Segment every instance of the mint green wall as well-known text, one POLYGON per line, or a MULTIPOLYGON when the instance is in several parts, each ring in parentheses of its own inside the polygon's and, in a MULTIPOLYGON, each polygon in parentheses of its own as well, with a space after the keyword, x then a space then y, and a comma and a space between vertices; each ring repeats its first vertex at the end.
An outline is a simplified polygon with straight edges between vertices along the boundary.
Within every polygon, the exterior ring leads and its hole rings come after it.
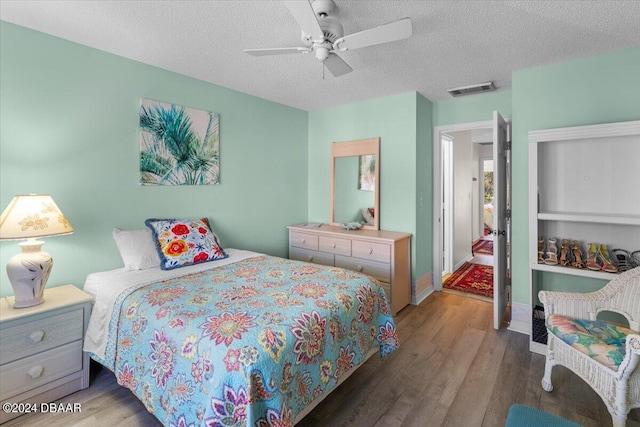
POLYGON ((416 214, 416 233, 414 237, 416 254, 414 268, 416 279, 432 271, 433 267, 433 147, 433 103, 421 95, 417 93, 417 103, 416 118, 417 122, 415 168, 416 166, 416 201, 417 205, 416 214))
POLYGON ((416 99, 417 93, 413 92, 341 106, 309 112, 309 172, 308 209, 309 221, 329 223, 331 142, 335 142, 380 137, 381 141, 380 170, 380 229, 393 231, 413 233, 412 246, 412 267, 415 271, 416 195, 416 171, 415 167, 416 145, 416 99))
MULTIPOLYGON (((249 249, 287 257, 287 225, 307 220, 307 163, 308 113, 46 35, 0 21, 0 209, 4 209, 15 194, 50 193, 76 230, 73 235, 45 239, 44 249, 53 255, 55 263, 48 286, 73 283, 81 288, 88 272, 121 267, 121 262, 111 235, 112 228, 141 228, 146 217, 174 217, 207 216, 226 247, 249 249), (138 183, 138 112, 140 98, 148 98, 220 113, 221 185, 189 187, 141 187, 138 183)), ((16 241, 0 242, 0 265, 4 266, 9 258, 19 251, 16 241)), ((0 295, 13 294, 3 270, 0 275, 0 295)))
MULTIPOLYGON (((528 303, 530 298, 528 294, 528 159, 527 134, 531 130, 587 125, 640 119, 640 47, 519 71, 513 73, 513 181, 513 282, 513 301, 528 303)), ((553 278, 545 286, 553 288, 553 278)), ((585 281, 585 286, 592 286, 591 281, 585 281)))

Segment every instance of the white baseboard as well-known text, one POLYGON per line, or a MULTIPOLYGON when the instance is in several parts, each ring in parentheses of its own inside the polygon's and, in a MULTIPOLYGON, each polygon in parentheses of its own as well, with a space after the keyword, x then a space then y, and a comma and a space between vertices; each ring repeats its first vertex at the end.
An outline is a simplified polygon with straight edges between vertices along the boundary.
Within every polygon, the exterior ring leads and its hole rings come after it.
POLYGON ((512 302, 511 305, 511 320, 508 329, 512 331, 518 332, 526 335, 530 335, 531 325, 531 307, 527 304, 512 302))
POLYGON ((459 269, 465 262, 470 262, 473 258, 473 254, 471 253, 470 252, 467 256, 460 261, 453 267, 453 271, 455 271, 459 269))
POLYGON ((425 289, 420 293, 417 295, 412 295, 412 299, 411 304, 414 305, 418 305, 423 301, 431 294, 435 291, 433 285, 431 285, 425 289))
POLYGON ((430 271, 425 274, 412 283, 411 290, 411 302, 413 305, 417 305, 425 299, 434 291, 433 282, 433 273, 430 271))

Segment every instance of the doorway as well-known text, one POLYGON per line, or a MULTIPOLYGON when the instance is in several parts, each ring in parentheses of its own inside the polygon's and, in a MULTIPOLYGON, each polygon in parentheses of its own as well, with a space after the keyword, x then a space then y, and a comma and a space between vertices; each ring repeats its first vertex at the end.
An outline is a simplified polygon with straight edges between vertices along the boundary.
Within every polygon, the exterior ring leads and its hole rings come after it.
POLYGON ((494 111, 494 120, 436 127, 434 131, 434 140, 441 142, 434 145, 434 200, 441 202, 434 205, 434 257, 434 290, 442 291, 443 273, 448 273, 445 268, 448 256, 452 257, 451 265, 453 272, 464 266, 468 267, 469 261, 478 261, 479 254, 474 254, 473 243, 481 239, 495 241, 498 250, 496 256, 483 254, 481 264, 493 264, 495 270, 492 301, 494 306, 494 326, 498 328, 504 317, 509 298, 507 269, 509 253, 503 248, 511 246, 505 241, 510 237, 508 220, 503 220, 509 210, 503 205, 510 204, 510 199, 504 190, 510 187, 510 173, 505 171, 505 165, 510 159, 509 145, 510 135, 508 126, 498 113, 494 111), (448 172, 444 162, 446 145, 442 137, 449 137, 452 141, 452 163, 448 172), (447 205, 445 201, 445 182, 452 179, 450 199, 454 201, 447 205), (453 241, 449 254, 443 253, 448 238, 453 241), (493 195, 497 191, 499 207, 494 210, 493 195), (472 140, 472 135, 484 135, 480 141, 472 140), (493 174, 497 166, 499 171, 499 178, 493 174), (447 230, 451 230, 452 236, 446 236, 447 230), (493 184, 497 177, 498 190, 493 184), (450 214, 453 218, 446 221, 450 214))

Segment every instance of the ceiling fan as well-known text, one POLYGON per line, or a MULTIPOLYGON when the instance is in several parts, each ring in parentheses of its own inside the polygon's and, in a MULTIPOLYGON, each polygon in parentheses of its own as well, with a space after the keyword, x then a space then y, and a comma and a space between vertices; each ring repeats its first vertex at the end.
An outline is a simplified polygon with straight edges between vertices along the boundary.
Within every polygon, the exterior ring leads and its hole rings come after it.
POLYGON ((259 49, 245 49, 244 52, 254 56, 274 55, 315 52, 316 59, 322 61, 331 74, 336 77, 349 73, 352 69, 335 51, 342 52, 409 38, 412 34, 412 23, 410 18, 405 18, 380 26, 345 36, 343 28, 338 19, 329 14, 336 8, 333 0, 296 0, 283 2, 299 25, 302 31, 302 47, 259 49))

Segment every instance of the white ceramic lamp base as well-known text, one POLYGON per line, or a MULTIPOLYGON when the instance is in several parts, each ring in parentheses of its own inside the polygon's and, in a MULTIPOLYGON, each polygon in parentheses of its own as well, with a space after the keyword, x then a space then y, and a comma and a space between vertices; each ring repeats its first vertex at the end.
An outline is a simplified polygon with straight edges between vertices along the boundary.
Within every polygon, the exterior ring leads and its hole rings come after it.
POLYGON ((14 308, 24 308, 40 304, 44 302, 43 294, 53 263, 51 255, 40 250, 44 242, 30 239, 18 245, 22 248, 22 252, 16 255, 9 260, 6 266, 7 274, 14 291, 15 299, 14 308))

